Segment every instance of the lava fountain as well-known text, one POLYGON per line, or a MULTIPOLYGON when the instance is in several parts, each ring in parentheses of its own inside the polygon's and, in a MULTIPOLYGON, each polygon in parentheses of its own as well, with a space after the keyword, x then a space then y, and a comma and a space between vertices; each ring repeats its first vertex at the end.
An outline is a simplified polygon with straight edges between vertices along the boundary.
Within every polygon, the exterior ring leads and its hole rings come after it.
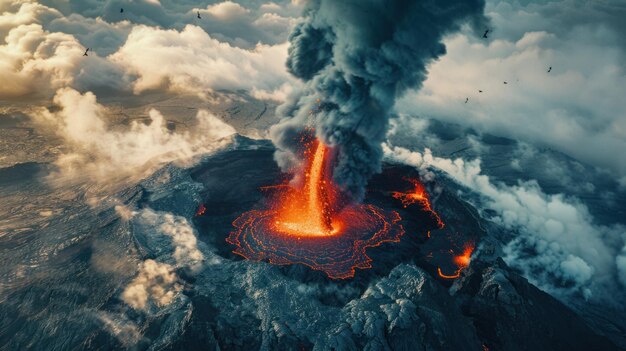
POLYGON ((289 184, 284 186, 270 187, 276 191, 270 198, 266 209, 255 209, 242 214, 233 223, 235 228, 226 240, 236 246, 233 252, 249 260, 266 261, 276 265, 302 264, 325 273, 332 279, 343 279, 353 277, 357 268, 362 269, 371 268, 371 259, 366 253, 366 249, 378 246, 386 242, 398 242, 405 231, 399 222, 401 218, 397 212, 383 210, 371 204, 356 204, 340 205, 341 195, 333 181, 329 166, 331 149, 316 139, 306 143, 304 152, 305 164, 302 184, 289 184))
MULTIPOLYGON (((321 143, 317 142, 312 155, 307 155, 310 160, 310 164, 305 173, 305 182, 302 191, 293 192, 283 199, 276 217, 276 229, 280 232, 286 233, 298 236, 325 236, 332 235, 339 223, 335 223, 333 227, 330 205, 329 201, 333 194, 333 190, 332 183, 328 182, 325 176, 325 163, 327 148, 321 143)), ((310 154, 309 149, 304 154, 310 154)))

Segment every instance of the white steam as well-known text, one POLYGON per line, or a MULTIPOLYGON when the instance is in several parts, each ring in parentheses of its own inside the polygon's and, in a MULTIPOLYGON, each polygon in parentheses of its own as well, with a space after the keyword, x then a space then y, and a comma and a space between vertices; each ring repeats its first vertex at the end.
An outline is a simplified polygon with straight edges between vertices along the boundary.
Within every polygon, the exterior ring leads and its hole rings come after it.
POLYGON ((142 263, 139 271, 139 275, 126 287, 122 294, 122 298, 127 304, 136 309, 145 309, 150 299, 156 306, 161 307, 170 304, 174 299, 182 287, 177 282, 177 277, 170 265, 164 263, 160 263, 150 259, 142 263))
POLYGON ((526 182, 513 186, 492 182, 488 176, 482 175, 479 160, 468 162, 461 159, 452 160, 433 156, 429 149, 422 153, 385 145, 385 153, 388 158, 417 167, 427 176, 434 176, 427 168, 432 167, 440 169, 462 185, 482 195, 484 199, 480 207, 494 209, 498 215, 491 220, 518 235, 504 247, 505 261, 510 265, 522 271, 529 280, 546 291, 563 296, 573 293, 582 293, 586 298, 613 299, 608 294, 616 289, 622 291, 626 284, 626 276, 624 252, 620 254, 616 248, 623 246, 625 228, 619 225, 605 226, 596 224, 585 206, 575 199, 566 197, 560 194, 554 195, 545 194, 535 182, 526 182), (621 287, 615 281, 621 281, 621 287))
POLYGON ((105 179, 114 175, 118 176, 136 173, 145 168, 173 161, 184 163, 192 161, 195 156, 212 152, 230 143, 229 136, 235 133, 235 129, 203 109, 196 115, 196 125, 191 132, 172 132, 166 128, 164 117, 155 109, 149 110, 150 124, 132 122, 130 129, 123 131, 112 130, 105 122, 106 108, 97 103, 95 94, 89 93, 81 94, 73 89, 66 88, 58 90, 53 102, 61 108, 53 113, 44 108, 38 110, 32 115, 36 120, 54 130, 70 149, 58 159, 57 163, 63 171, 70 174, 87 173, 98 179, 105 179))
MULTIPOLYGON (((171 304, 176 298, 183 287, 175 271, 177 269, 186 269, 192 274, 199 272, 204 264, 204 255, 199 249, 195 231, 192 226, 184 217, 176 216, 170 213, 156 212, 150 209, 144 209, 138 212, 132 212, 130 219, 134 224, 136 235, 146 241, 148 250, 154 250, 156 259, 147 259, 141 263, 138 275, 126 287, 122 293, 122 300, 135 309, 150 311, 153 307, 159 308, 171 304)), ((122 213, 128 214, 128 210, 124 209, 122 213)))

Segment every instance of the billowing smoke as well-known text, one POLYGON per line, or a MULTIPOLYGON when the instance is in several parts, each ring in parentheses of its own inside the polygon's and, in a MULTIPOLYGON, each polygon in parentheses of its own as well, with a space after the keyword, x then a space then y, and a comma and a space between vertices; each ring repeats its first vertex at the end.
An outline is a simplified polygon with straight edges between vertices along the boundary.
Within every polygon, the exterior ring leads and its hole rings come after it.
POLYGON ((335 147, 336 157, 333 171, 335 181, 357 201, 362 198, 368 178, 379 170, 382 153, 381 144, 385 138, 390 114, 396 99, 409 89, 419 88, 426 75, 426 65, 446 52, 442 40, 446 34, 458 30, 463 23, 477 24, 483 21, 484 0, 460 0, 438 1, 412 0, 313 0, 306 4, 302 20, 292 32, 287 67, 292 74, 306 82, 305 86, 288 100, 279 110, 283 120, 271 129, 272 138, 278 149, 277 160, 283 169, 298 166, 298 135, 307 128, 315 129, 317 137, 328 145, 335 147))

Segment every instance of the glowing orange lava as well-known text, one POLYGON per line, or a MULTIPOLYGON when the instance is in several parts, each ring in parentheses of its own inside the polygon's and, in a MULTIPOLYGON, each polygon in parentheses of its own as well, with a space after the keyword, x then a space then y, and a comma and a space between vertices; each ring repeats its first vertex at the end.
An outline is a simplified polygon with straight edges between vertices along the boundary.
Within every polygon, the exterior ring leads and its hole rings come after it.
POLYGON ((202 203, 201 202, 195 214, 196 217, 204 215, 206 212, 206 208, 204 204, 202 203))
POLYGON ((471 261, 471 256, 473 252, 474 248, 473 244, 467 244, 462 254, 460 255, 455 256, 454 261, 457 265, 459 268, 463 269, 469 266, 469 265, 471 261))
POLYGON ((361 269, 370 268, 372 260, 366 255, 366 249, 378 246, 385 242, 397 242, 404 233, 399 214, 393 211, 385 211, 375 206, 366 204, 353 204, 338 208, 339 192, 332 179, 329 169, 329 148, 320 142, 313 141, 306 144, 304 154, 306 162, 303 172, 303 184, 272 187, 265 188, 276 192, 268 209, 248 211, 237 218, 233 223, 235 228, 226 240, 236 246, 233 252, 249 260, 266 261, 277 265, 302 264, 314 269, 325 272, 330 278, 341 279, 353 277, 357 268, 361 269))
POLYGON ((409 192, 398 192, 396 191, 392 192, 392 196, 397 199, 400 200, 404 208, 406 208, 410 205, 417 203, 425 210, 431 213, 432 217, 436 220, 439 228, 443 228, 444 224, 438 214, 432 209, 429 197, 423 185, 419 180, 411 178, 405 178, 405 180, 409 182, 413 185, 413 189, 409 192))
POLYGON ((471 256, 474 250, 474 245, 475 244, 471 243, 466 244, 462 254, 454 256, 453 262, 457 265, 457 269, 453 275, 447 275, 443 273, 440 267, 438 267, 438 274, 441 278, 448 279, 454 279, 460 277, 461 271, 468 267, 471 261, 471 256))
POLYGON ((333 229, 329 199, 335 190, 333 186, 332 182, 328 181, 325 170, 325 157, 327 150, 326 146, 319 142, 314 142, 315 151, 311 156, 311 161, 309 166, 305 173, 304 187, 298 191, 293 191, 284 198, 278 212, 275 224, 278 231, 288 234, 299 236, 325 236, 337 233, 336 227, 333 229))

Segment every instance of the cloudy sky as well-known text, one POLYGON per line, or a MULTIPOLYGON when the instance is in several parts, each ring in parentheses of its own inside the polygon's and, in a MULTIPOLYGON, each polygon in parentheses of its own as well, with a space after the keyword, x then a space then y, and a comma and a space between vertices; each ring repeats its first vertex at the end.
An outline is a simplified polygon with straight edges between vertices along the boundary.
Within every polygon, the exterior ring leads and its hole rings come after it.
POLYGON ((448 54, 432 67, 429 77, 422 90, 407 96, 399 105, 399 109, 471 126, 477 129, 549 146, 592 165, 610 170, 621 177, 626 176, 626 154, 609 150, 624 150, 626 146, 626 80, 624 69, 626 65, 626 24, 620 18, 626 17, 626 3, 619 1, 527 1, 521 2, 489 1, 486 10, 494 29, 488 41, 461 34, 447 39, 448 54), (467 96, 469 100, 467 105, 463 104, 467 96))
MULTIPOLYGON (((128 103, 152 93, 208 98, 210 92, 222 90, 245 90, 258 99, 280 103, 302 84, 285 70, 289 33, 298 19, 304 0, 261 1, 121 0, 0 0, 0 107, 28 106, 39 128, 50 128, 67 143, 91 150, 88 165, 102 175, 123 165, 138 164, 167 153, 166 160, 184 158, 213 149, 213 142, 235 132, 207 111, 198 112, 199 128, 190 134, 164 134, 163 117, 158 110, 149 111, 152 126, 136 125, 124 133, 109 131, 103 121, 104 100, 128 103), (52 103, 61 109, 47 109, 52 103)), ((445 39, 447 53, 429 67, 429 74, 421 89, 408 91, 396 104, 395 110, 403 115, 431 118, 559 151, 626 183, 626 47, 626 2, 619 0, 562 0, 510 1, 488 0, 486 8, 490 31, 488 39, 469 26, 445 39)), ((546 195, 534 184, 504 188, 481 176, 479 163, 454 163, 411 150, 390 148, 385 151, 415 166, 426 164, 445 170, 461 183, 479 189, 491 199, 490 207, 501 210, 503 225, 524 228, 520 241, 511 244, 509 256, 517 255, 516 245, 543 245, 541 240, 562 245, 544 255, 555 259, 525 264, 554 265, 554 274, 584 287, 595 272, 603 271, 602 285, 617 274, 626 286, 626 251, 623 227, 598 226, 584 206, 559 195, 546 195), (580 241, 560 241, 563 232, 573 233, 580 241), (545 234, 539 240, 532 233, 545 234)), ((82 154, 70 153, 58 161, 67 164, 86 164, 82 154)))
MULTIPOLYGON (((63 0, 24 1, 0 0, 0 81, 0 101, 5 105, 18 102, 47 105, 59 89, 72 88, 82 93, 93 92, 99 99, 109 96, 130 97, 161 90, 170 94, 201 94, 218 89, 246 89, 258 98, 282 101, 299 82, 286 73, 287 37, 302 8, 296 0, 271 2, 251 1, 91 0, 85 1, 63 0), (88 58, 81 55, 90 47, 88 58)), ((423 89, 407 93, 395 106, 399 112, 450 121, 488 132, 551 147, 592 165, 605 169, 626 180, 626 153, 612 151, 626 149, 626 55, 626 25, 622 19, 626 16, 626 3, 608 0, 590 2, 578 0, 546 1, 491 1, 487 2, 486 12, 491 22, 488 40, 468 29, 446 39, 448 54, 432 65, 423 89)))

